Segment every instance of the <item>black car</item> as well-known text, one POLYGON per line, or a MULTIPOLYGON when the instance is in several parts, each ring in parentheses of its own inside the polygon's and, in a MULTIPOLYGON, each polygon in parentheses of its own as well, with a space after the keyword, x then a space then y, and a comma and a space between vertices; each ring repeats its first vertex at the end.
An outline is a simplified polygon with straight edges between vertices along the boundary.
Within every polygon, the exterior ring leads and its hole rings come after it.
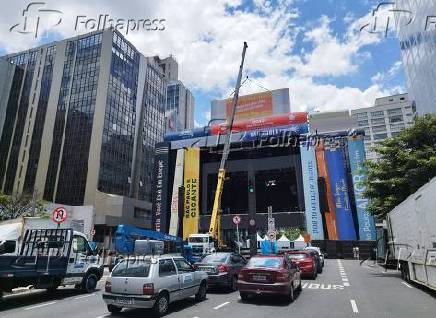
POLYGON ((323 260, 320 255, 316 250, 312 250, 308 249, 310 250, 305 250, 310 253, 315 260, 316 262, 317 267, 317 271, 318 273, 322 273, 323 268, 324 264, 323 260))
POLYGON ((228 252, 219 252, 217 253, 207 254, 198 262, 193 266, 198 270, 205 271, 208 275, 208 287, 226 287, 233 291, 237 290, 237 285, 238 275, 241 269, 246 265, 247 261, 240 254, 228 252))

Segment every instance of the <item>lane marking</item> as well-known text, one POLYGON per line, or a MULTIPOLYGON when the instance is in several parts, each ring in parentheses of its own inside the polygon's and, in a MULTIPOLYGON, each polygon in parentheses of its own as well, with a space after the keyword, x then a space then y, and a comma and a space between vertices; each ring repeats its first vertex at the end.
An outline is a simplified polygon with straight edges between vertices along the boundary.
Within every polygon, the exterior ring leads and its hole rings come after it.
POLYGON ((225 302, 213 308, 215 310, 217 310, 229 304, 231 302, 228 301, 226 302, 225 302))
POLYGON ((412 286, 405 282, 400 282, 409 288, 414 288, 412 286))
POLYGON ((84 295, 83 296, 75 297, 74 300, 77 300, 93 296, 96 294, 94 293, 90 294, 84 295))
POLYGON ((346 282, 345 283, 344 281, 343 286, 349 287, 350 285, 350 283, 346 282))
POLYGON ((352 309, 354 313, 358 313, 359 312, 357 306, 356 301, 353 299, 350 300, 352 308, 352 309))
POLYGON ((108 314, 104 314, 106 315, 102 315, 95 318, 103 318, 111 316, 108 314))
POLYGON ((51 302, 42 304, 29 307, 28 307, 24 309, 25 311, 34 309, 46 306, 52 305, 56 303, 56 301, 51 302))

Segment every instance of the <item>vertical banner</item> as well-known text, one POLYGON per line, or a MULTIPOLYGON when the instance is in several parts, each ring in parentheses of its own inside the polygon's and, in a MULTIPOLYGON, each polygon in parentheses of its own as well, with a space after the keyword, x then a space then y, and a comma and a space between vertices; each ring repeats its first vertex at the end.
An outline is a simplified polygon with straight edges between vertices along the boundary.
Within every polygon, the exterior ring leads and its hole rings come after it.
POLYGON ((351 205, 348 194, 348 187, 346 179, 346 174, 343 156, 343 149, 338 147, 326 149, 325 153, 332 192, 335 204, 336 214, 336 220, 338 236, 338 240, 357 240, 352 213, 351 205))
POLYGON ((190 148, 185 151, 184 166, 184 203, 183 226, 183 239, 187 239, 190 234, 198 233, 199 213, 199 184, 200 152, 199 148, 190 148))
POLYGON ((177 152, 176 162, 175 166, 173 188, 172 192, 171 205, 171 214, 170 221, 169 234, 176 236, 178 236, 179 226, 179 189, 183 184, 183 179, 184 157, 184 150, 180 148, 177 152))
POLYGON ((156 231, 162 232, 166 233, 168 225, 168 218, 167 214, 168 210, 168 181, 169 157, 170 143, 166 142, 156 144, 154 168, 154 181, 152 190, 153 194, 153 209, 152 220, 156 231))
POLYGON ((303 183, 304 191, 305 207, 306 225, 308 233, 311 235, 311 239, 318 240, 324 240, 324 233, 320 208, 318 186, 317 180, 318 180, 317 166, 316 162, 315 149, 310 143, 310 141, 305 141, 300 143, 300 149, 302 168, 303 183))
POLYGON ((359 227, 359 240, 376 240, 376 233, 373 216, 367 211, 368 201, 369 200, 363 197, 366 187, 362 182, 366 179, 366 171, 364 165, 365 155, 365 151, 363 139, 360 135, 356 137, 350 137, 348 140, 348 148, 354 192, 355 198, 357 215, 359 227))
POLYGON ((325 189, 328 211, 321 211, 324 213, 327 232, 328 238, 330 240, 337 240, 336 215, 335 205, 334 205, 332 192, 330 184, 330 181, 325 158, 325 153, 323 144, 316 147, 316 157, 317 161, 318 173, 319 177, 324 180, 325 189))

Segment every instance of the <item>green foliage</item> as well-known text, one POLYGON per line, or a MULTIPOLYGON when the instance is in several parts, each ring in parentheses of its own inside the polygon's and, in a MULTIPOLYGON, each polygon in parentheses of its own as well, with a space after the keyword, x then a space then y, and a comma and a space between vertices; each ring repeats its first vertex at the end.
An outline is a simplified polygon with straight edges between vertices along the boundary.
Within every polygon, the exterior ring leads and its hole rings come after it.
POLYGON ((293 227, 289 228, 284 228, 279 230, 279 238, 284 235, 291 241, 293 241, 297 239, 300 235, 301 234, 301 230, 298 228, 293 227))
POLYGON ((414 193, 422 186, 436 176, 436 114, 429 114, 415 119, 415 125, 401 132, 398 136, 384 140, 377 145, 374 149, 379 156, 379 160, 374 162, 367 161, 368 177, 365 183, 366 187, 365 195, 370 201, 368 210, 377 217, 382 218, 396 206, 406 199, 409 195, 414 193))
POLYGON ((35 211, 34 216, 32 207, 32 195, 10 195, 0 194, 0 220, 7 220, 25 216, 32 216, 46 217, 47 215, 45 209, 46 203, 42 201, 37 201, 35 205, 35 211))

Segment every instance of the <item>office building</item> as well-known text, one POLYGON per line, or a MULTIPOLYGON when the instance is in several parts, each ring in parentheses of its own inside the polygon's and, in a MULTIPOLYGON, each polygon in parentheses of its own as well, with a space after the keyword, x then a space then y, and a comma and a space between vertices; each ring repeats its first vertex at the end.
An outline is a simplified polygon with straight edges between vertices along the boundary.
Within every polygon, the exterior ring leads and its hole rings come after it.
POLYGON ((416 114, 416 110, 415 103, 411 100, 409 98, 407 94, 400 94, 398 95, 388 96, 376 99, 374 107, 355 109, 351 111, 357 127, 365 130, 365 146, 367 159, 377 159, 376 154, 371 149, 374 144, 387 138, 398 135, 401 131, 413 125, 416 114))
POLYGON ((158 59, 158 62, 163 71, 164 75, 168 81, 174 81, 178 80, 178 63, 175 58, 175 57, 171 55, 166 58, 162 59, 158 59))
POLYGON ((3 125, 0 142, 0 187, 2 192, 9 194, 35 193, 39 199, 70 205, 95 205, 96 220, 101 224, 117 224, 128 218, 131 223, 146 226, 151 207, 151 188, 155 143, 162 140, 165 128, 164 112, 167 81, 158 58, 144 56, 116 30, 108 29, 74 37, 3 57, 0 62, 1 78, 7 77, 10 81, 2 81, 0 92, 3 97, 5 85, 9 85, 6 101, 1 100, 0 118, 3 125), (119 205, 113 213, 100 207, 108 206, 115 198, 119 205))
POLYGON ((325 112, 309 113, 309 125, 311 134, 319 133, 323 133, 336 131, 343 130, 349 130, 355 128, 355 123, 353 119, 350 114, 349 110, 343 111, 325 112))
POLYGON ((395 16, 396 20, 396 29, 400 44, 401 54, 406 76, 406 82, 410 99, 415 100, 417 112, 419 115, 436 112, 436 91, 435 87, 436 79, 436 62, 434 58, 436 54, 436 2, 433 0, 395 0, 397 12, 395 16), (410 11, 410 15, 406 13, 410 11))
POLYGON ((167 87, 166 106, 166 131, 168 132, 194 128, 194 119, 195 101, 193 96, 189 89, 184 86, 182 82, 177 80, 178 81, 170 81, 167 87))

